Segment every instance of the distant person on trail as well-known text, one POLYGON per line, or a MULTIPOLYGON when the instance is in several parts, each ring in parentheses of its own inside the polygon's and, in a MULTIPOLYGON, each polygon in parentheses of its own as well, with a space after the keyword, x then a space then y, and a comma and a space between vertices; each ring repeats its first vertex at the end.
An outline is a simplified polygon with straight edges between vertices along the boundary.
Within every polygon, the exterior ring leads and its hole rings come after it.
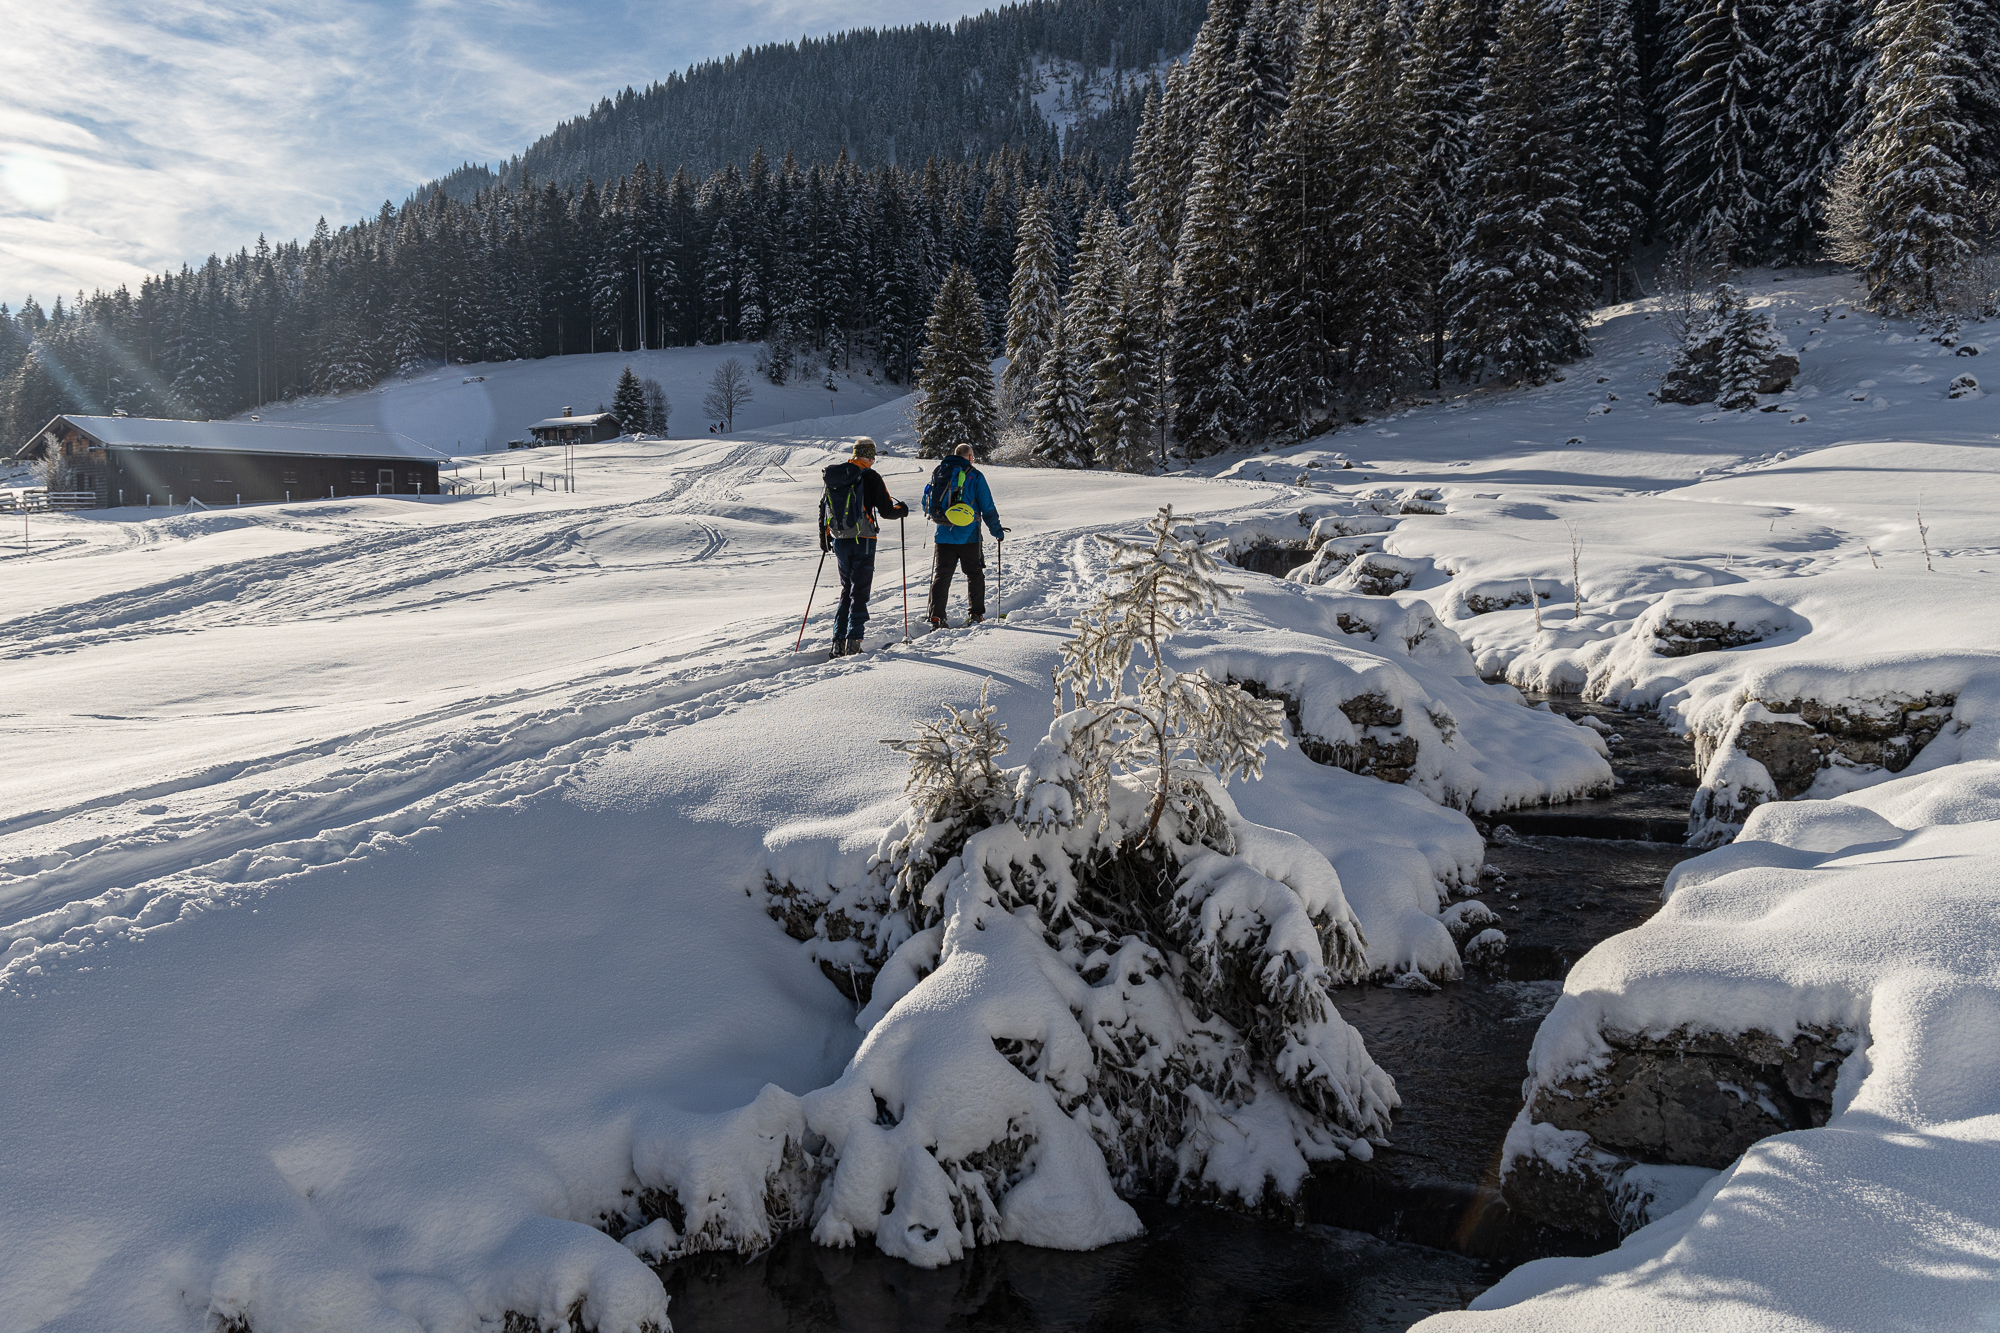
POLYGON ((946 604, 954 570, 964 568, 971 623, 983 622, 986 610, 983 547, 979 526, 981 519, 999 542, 1004 540, 1004 531, 985 478, 973 466, 973 447, 965 443, 938 464, 924 494, 924 512, 936 524, 933 573, 929 601, 929 623, 935 628, 944 628, 946 604))
POLYGON ((825 487, 820 506, 820 549, 834 553, 842 585, 834 623, 834 642, 828 660, 860 653, 874 571, 881 517, 904 518, 910 507, 891 498, 881 477, 873 471, 877 450, 874 440, 861 436, 853 442, 851 459, 823 469, 825 487))

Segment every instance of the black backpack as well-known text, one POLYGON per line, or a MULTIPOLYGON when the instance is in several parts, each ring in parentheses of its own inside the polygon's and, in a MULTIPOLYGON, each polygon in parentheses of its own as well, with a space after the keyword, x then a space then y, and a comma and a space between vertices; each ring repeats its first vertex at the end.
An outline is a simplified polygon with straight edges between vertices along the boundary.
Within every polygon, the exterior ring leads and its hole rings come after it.
POLYGON ((826 487, 821 506, 822 524, 827 536, 853 538, 861 536, 868 518, 863 484, 866 474, 858 468, 849 468, 853 480, 842 483, 833 482, 831 474, 848 465, 838 464, 825 470, 826 487))
POLYGON ((926 488, 924 498, 924 512, 927 519, 936 524, 942 525, 948 522, 945 511, 962 500, 967 478, 972 470, 957 455, 949 455, 936 465, 926 488))

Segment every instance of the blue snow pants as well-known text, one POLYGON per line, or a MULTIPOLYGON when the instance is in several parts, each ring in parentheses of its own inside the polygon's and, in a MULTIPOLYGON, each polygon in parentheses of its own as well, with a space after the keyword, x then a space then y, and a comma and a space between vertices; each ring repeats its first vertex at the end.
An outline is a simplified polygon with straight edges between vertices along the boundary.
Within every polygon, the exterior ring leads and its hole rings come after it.
POLYGON ((842 585, 834 623, 834 637, 836 641, 861 638, 869 615, 868 602, 871 593, 878 541, 870 539, 835 539, 833 549, 842 585))

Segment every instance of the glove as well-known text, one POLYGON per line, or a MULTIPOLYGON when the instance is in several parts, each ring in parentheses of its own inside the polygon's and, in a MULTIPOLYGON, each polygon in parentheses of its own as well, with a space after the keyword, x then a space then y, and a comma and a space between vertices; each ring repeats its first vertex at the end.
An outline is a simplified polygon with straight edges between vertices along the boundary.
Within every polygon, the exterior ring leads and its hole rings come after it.
POLYGON ((905 502, 897 502, 891 512, 891 516, 900 520, 906 518, 911 511, 909 505, 905 502))
POLYGON ((829 552, 832 544, 826 528, 823 525, 819 530, 819 542, 820 550, 824 553, 829 552))

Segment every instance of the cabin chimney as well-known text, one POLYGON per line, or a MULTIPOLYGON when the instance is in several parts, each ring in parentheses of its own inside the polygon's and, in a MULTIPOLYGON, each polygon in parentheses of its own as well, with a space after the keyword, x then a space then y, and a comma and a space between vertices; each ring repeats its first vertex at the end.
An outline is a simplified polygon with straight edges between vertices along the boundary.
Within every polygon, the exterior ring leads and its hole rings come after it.
POLYGON ((562 410, 562 416, 566 418, 572 416, 572 407, 566 405, 562 410))

